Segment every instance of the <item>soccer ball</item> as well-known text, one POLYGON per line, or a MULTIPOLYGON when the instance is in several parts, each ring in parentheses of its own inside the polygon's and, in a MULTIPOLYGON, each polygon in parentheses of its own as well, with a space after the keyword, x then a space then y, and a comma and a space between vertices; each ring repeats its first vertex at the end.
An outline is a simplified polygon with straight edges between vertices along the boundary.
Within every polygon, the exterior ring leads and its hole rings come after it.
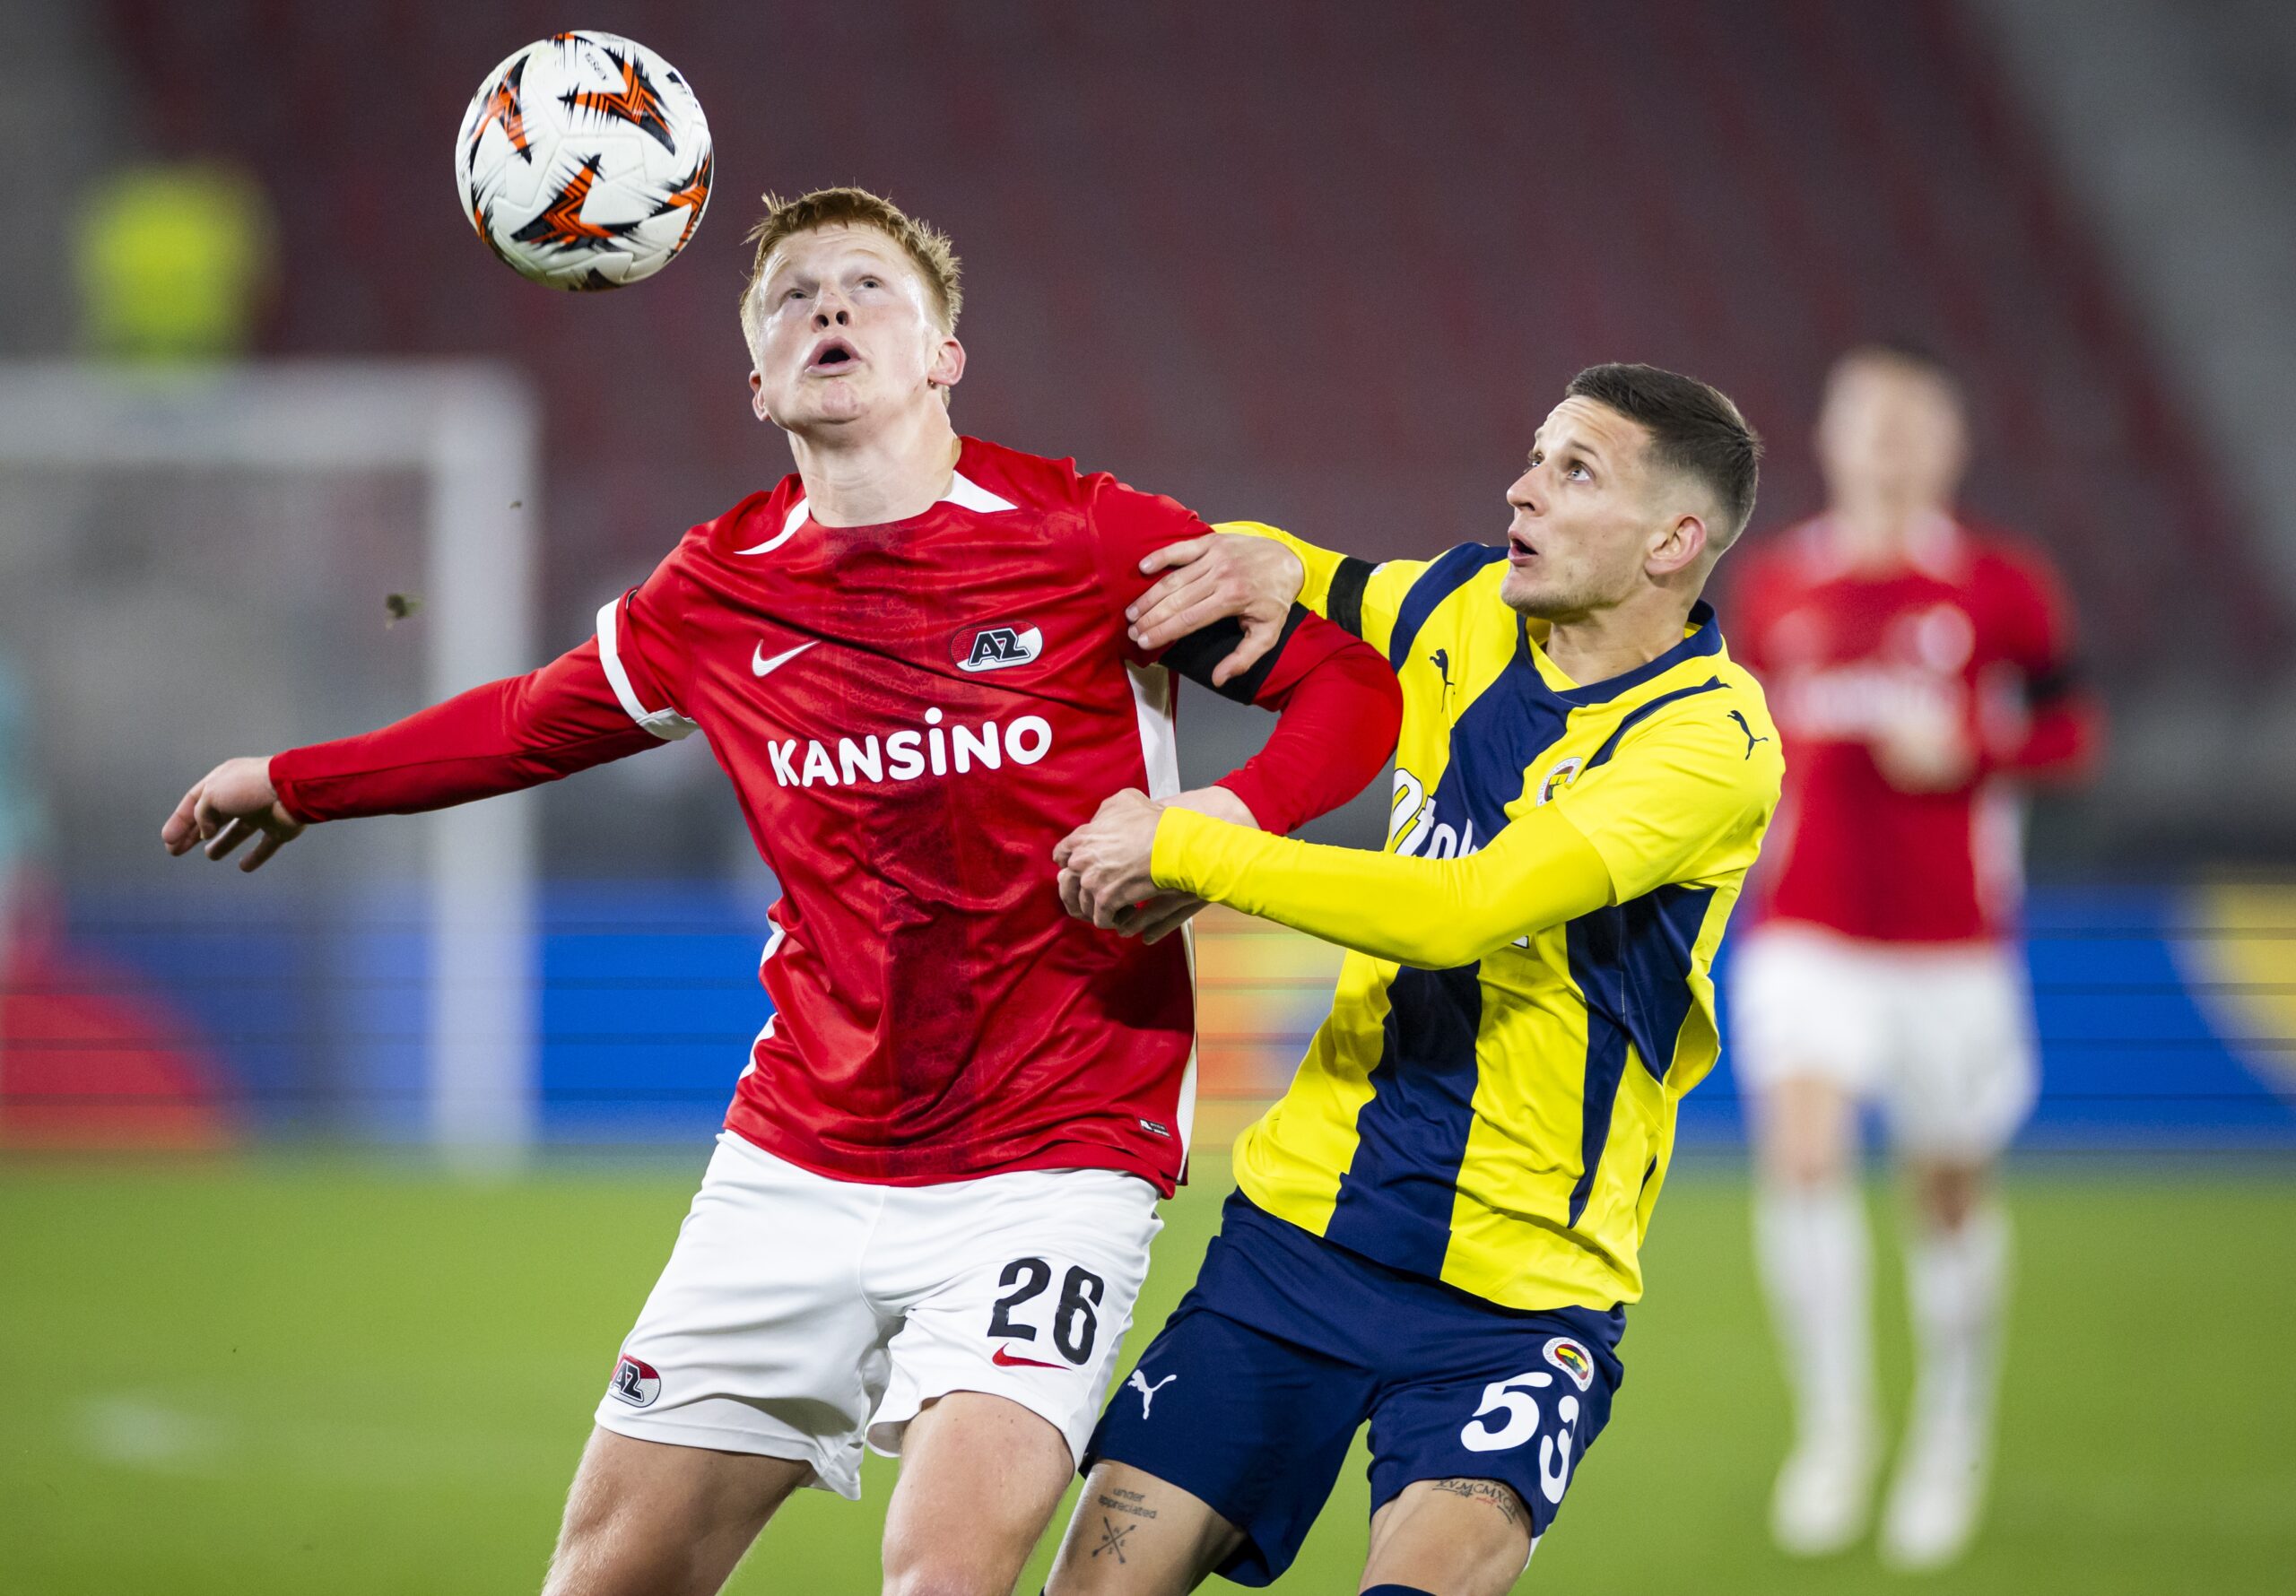
POLYGON ((530 280, 569 291, 606 290, 639 282, 661 269, 690 241, 704 213, 712 180, 712 145, 701 107, 682 74, 647 48, 614 34, 586 30, 558 33, 515 52, 486 76, 463 119, 455 150, 457 192, 465 214, 497 258, 530 280))

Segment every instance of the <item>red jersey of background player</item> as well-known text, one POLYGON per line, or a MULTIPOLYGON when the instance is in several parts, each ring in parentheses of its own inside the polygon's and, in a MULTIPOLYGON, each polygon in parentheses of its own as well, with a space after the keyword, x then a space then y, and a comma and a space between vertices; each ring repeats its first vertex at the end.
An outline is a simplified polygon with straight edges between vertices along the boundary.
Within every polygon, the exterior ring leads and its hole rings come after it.
MULTIPOLYGON (((1235 638, 1209 628, 1150 663, 1126 642, 1123 609, 1147 586, 1137 563, 1151 550, 1209 530, 1181 506, 1058 463, 966 438, 949 494, 921 516, 891 525, 829 528, 812 520, 796 475, 690 533, 645 584, 600 612, 596 638, 534 676, 491 686, 369 736, 276 756, 271 777, 290 812, 310 820, 430 807, 559 776, 700 729, 735 789, 754 840, 783 886, 760 975, 776 1008, 736 1088, 727 1128, 789 1161, 839 1178, 921 1184, 1021 1168, 1106 1167, 1137 1173, 1168 1193, 1181 1173, 1192 1106, 1194 1019, 1186 939, 1144 944, 1071 920, 1057 898, 1052 847, 1106 797, 1129 785, 1162 797, 1178 791, 1170 666, 1205 681, 1235 638)), ((1391 672, 1344 632, 1299 612, 1270 667, 1219 690, 1284 711, 1264 752, 1224 782, 1267 828, 1280 832, 1354 795, 1385 762, 1400 714, 1391 672)))
POLYGON ((1932 516, 1915 531, 1908 560, 1885 570, 1848 569, 1833 552, 1821 518, 1752 548, 1735 585, 1732 632, 1736 655, 1761 678, 1786 749, 1786 789, 1754 890, 1758 915, 1883 941, 1947 942, 2005 935, 2012 927, 2022 885, 2017 796, 2000 777, 2075 768, 2089 757, 2097 737, 2097 715, 2074 681, 2067 605, 2039 552, 1962 521, 1932 516), (1968 734, 1976 757, 1967 779, 1943 791, 1905 792, 1885 778, 1872 745, 1892 720, 1926 716, 1948 717, 1968 734))

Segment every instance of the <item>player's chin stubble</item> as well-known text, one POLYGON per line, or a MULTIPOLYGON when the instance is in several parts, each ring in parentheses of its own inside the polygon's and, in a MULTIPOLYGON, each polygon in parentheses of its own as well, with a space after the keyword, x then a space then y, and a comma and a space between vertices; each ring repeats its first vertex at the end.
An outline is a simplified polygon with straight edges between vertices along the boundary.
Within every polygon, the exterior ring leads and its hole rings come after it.
POLYGON ((1565 590, 1554 584, 1528 584, 1518 589, 1511 579, 1501 586, 1500 598, 1509 607, 1526 618, 1551 622, 1568 620, 1584 612, 1587 607, 1583 595, 1565 590))

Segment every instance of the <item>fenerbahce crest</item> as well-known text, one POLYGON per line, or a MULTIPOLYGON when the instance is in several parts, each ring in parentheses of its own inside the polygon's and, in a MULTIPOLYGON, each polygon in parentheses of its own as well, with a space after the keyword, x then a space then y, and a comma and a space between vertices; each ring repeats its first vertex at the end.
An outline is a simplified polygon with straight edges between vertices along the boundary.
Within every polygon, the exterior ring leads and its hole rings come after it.
POLYGON ((1571 782, 1583 767, 1585 761, 1581 756, 1570 756, 1561 760, 1548 769, 1536 785, 1534 804, 1543 806, 1560 794, 1571 782))

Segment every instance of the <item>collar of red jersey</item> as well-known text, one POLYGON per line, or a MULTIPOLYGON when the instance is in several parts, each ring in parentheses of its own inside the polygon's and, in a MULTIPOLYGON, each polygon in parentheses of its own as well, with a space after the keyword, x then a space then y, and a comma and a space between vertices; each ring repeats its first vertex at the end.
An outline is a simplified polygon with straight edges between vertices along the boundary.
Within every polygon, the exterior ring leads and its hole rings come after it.
MULTIPOLYGON (((953 472, 950 489, 935 504, 954 504, 960 507, 984 514, 1015 510, 1019 507, 977 484, 961 472, 953 472)), ((761 554, 778 547, 795 534, 809 515, 809 500, 801 497, 788 512, 779 533, 751 548, 735 551, 738 555, 761 554)))
MULTIPOLYGON (((1962 563, 1967 542, 1961 527, 1951 515, 1932 511, 1919 515, 1909 524, 1906 549, 1907 563, 1918 572, 1941 581, 1953 580, 1962 563)), ((1803 553, 1819 579, 1831 579, 1848 570, 1848 562, 1823 535, 1826 525, 1822 517, 1810 523, 1803 553)))

